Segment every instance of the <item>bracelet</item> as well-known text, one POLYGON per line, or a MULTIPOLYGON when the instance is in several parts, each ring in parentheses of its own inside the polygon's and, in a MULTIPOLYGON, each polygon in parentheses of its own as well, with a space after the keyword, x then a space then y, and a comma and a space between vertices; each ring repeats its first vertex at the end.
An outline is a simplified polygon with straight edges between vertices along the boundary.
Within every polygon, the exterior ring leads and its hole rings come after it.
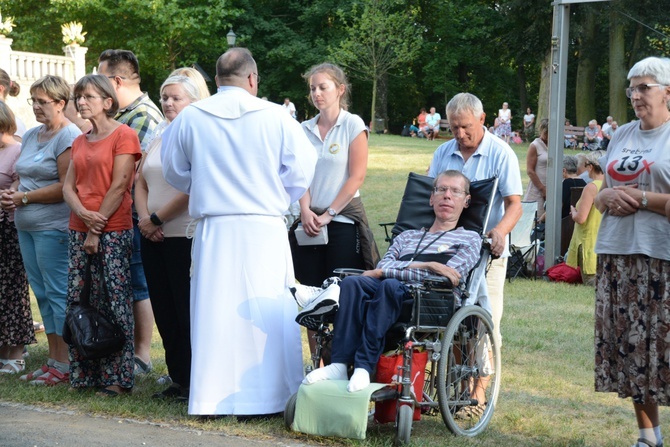
POLYGON ((163 223, 160 219, 156 214, 157 213, 153 213, 150 215, 150 219, 153 224, 157 226, 161 226, 163 223))

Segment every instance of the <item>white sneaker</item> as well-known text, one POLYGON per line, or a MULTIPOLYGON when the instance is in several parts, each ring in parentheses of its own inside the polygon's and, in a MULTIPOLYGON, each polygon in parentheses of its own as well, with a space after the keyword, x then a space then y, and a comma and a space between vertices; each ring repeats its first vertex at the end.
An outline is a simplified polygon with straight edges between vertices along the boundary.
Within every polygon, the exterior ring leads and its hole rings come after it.
POLYGON ((317 330, 322 322, 324 321, 324 317, 335 313, 339 307, 339 298, 340 288, 338 284, 333 284, 324 290, 322 289, 320 294, 307 305, 302 310, 297 316, 295 321, 299 324, 311 330, 317 330))
POLYGON ((307 306, 317 297, 325 290, 320 287, 316 287, 308 286, 300 284, 296 284, 295 287, 290 288, 291 291, 296 301, 301 308, 305 308, 307 306))

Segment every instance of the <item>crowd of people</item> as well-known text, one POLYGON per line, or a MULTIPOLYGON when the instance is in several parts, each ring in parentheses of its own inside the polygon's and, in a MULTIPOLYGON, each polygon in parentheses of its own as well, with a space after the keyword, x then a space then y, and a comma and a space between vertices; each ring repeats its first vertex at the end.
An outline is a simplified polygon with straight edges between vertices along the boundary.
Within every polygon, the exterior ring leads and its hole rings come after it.
MULTIPOLYGON (((107 50, 99 56, 98 74, 85 75, 72 86, 58 76, 45 76, 31 85, 29 101, 39 125, 24 132, 9 108, 0 100, 0 242, 2 246, 0 313, 5 323, 0 331, 0 374, 14 374, 36 385, 67 384, 74 389, 95 389, 102 398, 131 393, 137 375, 152 371, 150 347, 154 318, 162 339, 171 385, 154 397, 188 401, 189 414, 253 416, 277 414, 300 385, 327 379, 346 379, 348 366, 355 368, 347 389, 355 393, 369 385, 385 328, 367 320, 381 314, 390 325, 407 293, 401 281, 439 273, 457 284, 477 258, 479 237, 455 226, 461 211, 469 204, 469 182, 494 177, 499 180, 486 233, 494 258, 476 293, 480 304, 490 311, 499 344, 509 237, 521 214, 522 183, 518 160, 509 143, 512 114, 505 102, 497 115, 496 136, 487 130, 482 102, 470 93, 458 93, 447 104, 446 113, 454 138, 437 147, 427 173, 435 179, 431 201, 436 217, 432 228, 401 233, 381 261, 360 196, 367 170, 369 132, 361 118, 348 112, 350 87, 343 69, 330 63, 315 65, 304 75, 317 116, 300 124, 289 99, 281 106, 256 97, 261 76, 249 50, 233 47, 218 58, 216 69, 217 94, 210 96, 202 75, 190 68, 174 70, 160 87, 161 112, 141 89, 139 62, 130 50, 107 50), (300 329, 296 322, 295 287, 318 293, 338 267, 360 268, 365 274, 342 281, 332 364, 303 377, 300 329), (121 328, 125 340, 120 351, 90 360, 62 338, 66 310, 81 297, 86 269, 93 273, 91 305, 121 328), (27 284, 35 294, 46 331, 48 354, 45 364, 27 373, 23 346, 36 343, 27 284), (442 238, 471 241, 442 260, 405 259, 405 254, 423 252, 442 238), (301 214, 288 232, 281 216, 297 201, 301 214), (230 342, 231 328, 244 343, 230 342), (352 303, 366 301, 365 309, 352 303)), ((639 62, 629 71, 627 93, 638 119, 619 128, 610 116, 601 130, 593 120, 584 134, 587 147, 602 133, 606 151, 564 157, 562 214, 576 223, 566 262, 581 267, 584 281, 596 286, 596 390, 632 398, 640 431, 636 447, 662 447, 657 405, 668 405, 667 319, 670 248, 663 242, 670 215, 667 143, 670 130, 670 60, 650 57, 639 62), (574 207, 565 193, 575 185, 585 188, 574 207)), ((548 124, 542 119, 526 156, 530 183, 525 198, 542 209, 546 196, 548 124)), ((437 138, 441 116, 433 107, 419 115, 414 132, 437 138)), ((0 98, 17 93, 18 86, 0 69, 0 98)), ((524 136, 534 136, 536 120, 529 108, 524 118, 524 136)), ((486 386, 486 378, 479 378, 475 390, 486 386)))

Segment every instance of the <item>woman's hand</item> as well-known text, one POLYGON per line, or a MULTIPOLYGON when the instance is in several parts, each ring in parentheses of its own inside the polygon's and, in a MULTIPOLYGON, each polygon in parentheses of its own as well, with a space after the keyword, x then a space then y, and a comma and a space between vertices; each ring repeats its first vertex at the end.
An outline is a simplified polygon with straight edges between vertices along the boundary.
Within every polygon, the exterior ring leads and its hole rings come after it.
POLYGON ((85 240, 83 248, 86 253, 90 255, 98 252, 99 248, 100 238, 99 234, 96 234, 91 231, 89 231, 85 240))
POLYGON ((164 240, 164 235, 162 227, 158 227, 156 231, 144 237, 153 242, 163 242, 164 240))
POLYGON ((320 216, 317 216, 315 213, 308 209, 304 210, 301 210, 301 222, 304 230, 307 235, 311 237, 315 237, 319 233, 321 228, 323 225, 320 219, 320 216))
POLYGON ((89 229, 89 232, 92 232, 98 235, 100 235, 107 224, 108 220, 104 215, 98 212, 86 210, 82 210, 78 216, 84 223, 89 229))
POLYGON ((601 191, 603 203, 605 204, 609 211, 610 215, 622 217, 632 214, 638 211, 641 198, 642 192, 637 189, 637 185, 632 185, 628 186, 617 186, 601 191))
POLYGON ((570 213, 571 217, 573 220, 574 221, 577 215, 577 209, 573 206, 571 204, 570 209, 570 213))
POLYGON ((5 210, 9 211, 15 209, 17 205, 14 201, 13 197, 16 191, 12 189, 5 189, 0 191, 0 207, 5 210))
POLYGON ((142 236, 148 239, 153 234, 161 227, 156 225, 151 221, 149 216, 140 219, 138 223, 138 227, 142 236))

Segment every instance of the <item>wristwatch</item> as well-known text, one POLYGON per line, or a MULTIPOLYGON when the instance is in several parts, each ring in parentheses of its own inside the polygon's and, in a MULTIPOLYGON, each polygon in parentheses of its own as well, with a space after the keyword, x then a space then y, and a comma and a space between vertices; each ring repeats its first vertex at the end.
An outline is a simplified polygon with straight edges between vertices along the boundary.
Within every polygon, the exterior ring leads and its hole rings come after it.
POLYGON ((163 223, 157 215, 156 213, 152 213, 150 216, 150 220, 153 224, 157 226, 161 226, 163 223))
POLYGON ((334 217, 338 214, 337 213, 334 209, 329 207, 327 210, 328 214, 333 217, 334 217))
POLYGON ((29 202, 27 194, 27 192, 24 192, 24 194, 22 198, 22 202, 24 206, 28 204, 29 202))
POLYGON ((648 205, 648 201, 646 195, 646 191, 642 191, 641 207, 645 209, 646 209, 648 205))

